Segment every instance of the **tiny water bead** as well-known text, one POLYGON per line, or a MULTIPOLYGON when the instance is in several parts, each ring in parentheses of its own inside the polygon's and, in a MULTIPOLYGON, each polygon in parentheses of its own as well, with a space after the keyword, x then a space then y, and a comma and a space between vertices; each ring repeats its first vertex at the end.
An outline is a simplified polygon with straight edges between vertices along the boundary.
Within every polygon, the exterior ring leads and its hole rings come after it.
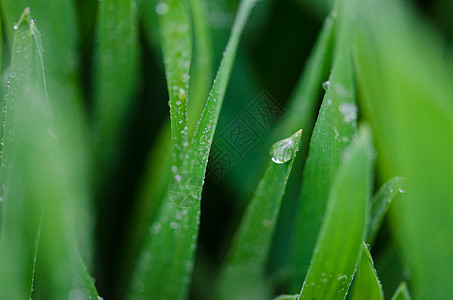
POLYGON ((273 144, 270 150, 270 155, 273 162, 278 164, 282 164, 290 160, 295 157, 297 150, 298 152, 298 147, 302 133, 302 129, 301 129, 290 137, 279 141, 273 144))
POLYGON ((341 113, 342 113, 344 117, 344 121, 349 123, 357 119, 357 115, 358 109, 356 105, 351 103, 342 103, 338 108, 341 113))
POLYGON ((326 92, 328 88, 329 88, 330 82, 330 81, 328 80, 322 83, 322 87, 326 92))
POLYGON ((167 4, 161 2, 157 4, 155 8, 155 12, 159 15, 163 15, 167 13, 169 8, 167 4))

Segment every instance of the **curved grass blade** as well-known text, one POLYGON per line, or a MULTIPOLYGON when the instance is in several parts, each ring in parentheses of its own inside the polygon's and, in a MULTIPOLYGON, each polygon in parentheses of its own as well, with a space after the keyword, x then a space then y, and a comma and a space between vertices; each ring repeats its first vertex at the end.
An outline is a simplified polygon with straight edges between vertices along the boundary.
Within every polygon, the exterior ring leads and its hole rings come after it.
POLYGON ((396 195, 404 192, 403 188, 404 178, 400 177, 394 177, 384 184, 378 191, 374 196, 371 203, 371 215, 370 222, 368 230, 367 238, 367 242, 371 244, 374 240, 377 234, 382 222, 391 202, 396 195))
POLYGON ((311 263, 301 290, 300 299, 344 299, 350 286, 361 251, 362 242, 365 235, 368 216, 368 201, 371 193, 373 156, 370 129, 364 125, 359 132, 351 146, 344 154, 341 164, 330 192, 328 206, 316 245, 311 263))
POLYGON ((354 281, 352 294, 350 300, 360 300, 364 299, 371 300, 383 300, 384 298, 383 291, 375 270, 373 260, 367 246, 363 242, 362 247, 362 252, 356 275, 354 281))
POLYGON ((342 48, 336 57, 329 81, 329 86, 323 100, 310 142, 309 151, 304 171, 298 211, 296 217, 296 226, 292 252, 292 266, 295 271, 293 286, 300 286, 308 267, 324 214, 332 182, 337 170, 342 153, 349 144, 356 129, 357 107, 355 103, 355 89, 349 50, 342 48))
POLYGON ((409 292, 409 291, 405 282, 402 282, 397 289, 391 299, 392 300, 411 300, 411 298, 409 292))
POLYGON ((209 150, 231 70, 240 36, 250 12, 256 1, 252 0, 246 0, 241 2, 236 21, 215 81, 198 126, 193 140, 181 166, 176 166, 175 175, 170 186, 169 191, 162 203, 157 218, 150 229, 150 233, 141 252, 133 277, 128 296, 130 298, 138 299, 147 297, 176 299, 185 297, 193 267, 194 253, 198 233, 201 191, 203 184, 209 150))
POLYGON ((98 8, 98 19, 95 54, 94 107, 94 124, 97 159, 102 171, 108 166, 113 164, 119 148, 122 134, 130 111, 133 105, 134 95, 137 80, 138 68, 137 14, 134 1, 128 0, 115 1, 111 0, 100 1, 98 8))
POLYGON ((231 247, 219 281, 219 293, 223 299, 266 299, 270 296, 264 284, 266 262, 269 252, 281 203, 287 182, 301 138, 302 130, 298 130, 292 137, 276 143, 271 149, 272 155, 272 160, 269 165, 255 192, 242 220, 231 247))
POLYGON ((447 278, 451 278, 453 245, 450 241, 453 234, 453 184, 453 155, 450 150, 453 146, 453 88, 449 80, 453 76, 451 64, 442 54, 443 43, 436 33, 425 27, 426 23, 414 16, 411 10, 401 2, 368 0, 357 4, 362 10, 356 26, 359 30, 354 46, 358 81, 363 101, 364 113, 376 133, 376 143, 380 156, 380 168, 386 178, 398 175, 405 176, 405 191, 391 209, 391 221, 393 230, 403 253, 403 258, 411 270, 415 298, 447 299, 453 294, 453 286, 447 278))

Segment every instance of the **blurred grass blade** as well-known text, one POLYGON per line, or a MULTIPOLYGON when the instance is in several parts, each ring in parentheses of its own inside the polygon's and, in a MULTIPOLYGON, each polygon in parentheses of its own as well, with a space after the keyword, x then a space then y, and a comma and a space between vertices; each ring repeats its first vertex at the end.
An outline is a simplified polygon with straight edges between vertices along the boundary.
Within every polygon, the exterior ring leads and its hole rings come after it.
POLYGON ((368 203, 371 191, 373 162, 373 150, 369 127, 363 126, 351 146, 344 154, 342 161, 331 190, 327 209, 307 275, 301 290, 301 299, 344 299, 350 286, 361 251, 362 242, 365 234, 368 215, 368 203))
POLYGON ((350 300, 360 300, 364 299, 371 300, 383 300, 384 298, 383 292, 378 278, 374 266, 373 260, 367 246, 363 242, 362 247, 362 252, 356 275, 354 281, 352 294, 350 300))
POLYGON ((195 128, 195 124, 202 111, 206 99, 208 95, 213 76, 212 71, 213 50, 208 21, 208 17, 206 7, 206 0, 190 0, 191 12, 193 20, 194 40, 194 52, 193 61, 191 69, 191 75, 189 95, 191 100, 189 104, 189 133, 193 132, 195 128))
POLYGON ((361 14, 355 27, 359 29, 355 44, 355 59, 364 115, 368 119, 376 135, 376 144, 380 156, 379 160, 383 178, 390 178, 397 175, 405 178, 405 192, 391 208, 392 229, 402 250, 404 260, 410 268, 414 287, 414 298, 448 299, 453 293, 453 286, 447 278, 451 278, 453 245, 450 240, 453 235, 453 172, 453 101, 453 87, 449 79, 453 77, 451 61, 442 52, 444 43, 431 28, 426 28, 426 23, 413 15, 411 8, 399 1, 380 1, 368 0, 355 3, 361 8, 361 14))
MULTIPOLYGON (((221 106, 225 93, 240 36, 250 12, 256 1, 252 0, 243 0, 241 4, 238 13, 227 47, 205 109, 187 155, 181 163, 172 167, 174 174, 168 193, 164 199, 155 221, 150 229, 150 233, 141 252, 132 280, 128 296, 134 299, 147 297, 177 299, 185 297, 193 267, 193 263, 199 224, 201 190, 203 185, 209 151, 221 106)), ((175 111, 172 115, 172 127, 176 121, 176 125, 183 124, 186 119, 185 109, 181 111, 175 111)), ((155 9, 163 15, 168 14, 171 10, 167 3, 160 2, 155 9)), ((181 101, 178 107, 182 107, 187 94, 185 88, 183 92, 177 91, 175 102, 181 101)), ((178 155, 177 160, 181 160, 178 155)))
POLYGON ((269 164, 266 172, 261 180, 247 209, 233 241, 219 281, 219 293, 223 299, 263 299, 270 298, 270 293, 264 284, 266 264, 279 211, 281 202, 299 143, 301 138, 302 130, 298 130, 292 137, 275 143, 271 150, 272 160, 269 164))
POLYGON ((357 107, 355 103, 355 89, 350 54, 347 49, 342 48, 336 57, 329 81, 329 85, 323 100, 310 142, 309 151, 304 171, 298 211, 296 215, 296 226, 292 252, 292 266, 296 273, 293 279, 293 287, 300 286, 308 267, 324 214, 332 182, 337 170, 342 152, 349 144, 356 129, 357 107))
MULTIPOLYGON (((0 273, 2 296, 13 299, 30 298, 35 286, 38 294, 44 290, 51 290, 50 297, 63 298, 75 287, 83 288, 80 281, 84 276, 82 272, 83 264, 80 259, 79 244, 82 240, 77 237, 74 229, 75 221, 74 217, 79 217, 81 212, 81 203, 70 203, 67 186, 72 184, 65 179, 57 135, 47 92, 44 69, 43 50, 40 33, 27 7, 15 27, 16 32, 14 41, 10 75, 10 91, 7 104, 10 108, 6 112, 6 140, 5 148, 7 159, 2 161, 4 168, 8 170, 6 198, 7 208, 4 219, 5 224, 1 242, 0 258, 3 266, 0 273), (35 65, 38 70, 33 71, 32 56, 39 62, 35 65), (39 281, 37 286, 34 281, 35 274, 39 281)), ((88 276, 91 287, 95 290, 92 280, 88 276)), ((97 292, 90 292, 90 296, 97 296, 97 292)))
POLYGON ((5 98, 2 116, 3 129, 1 167, 2 204, 1 202, 2 212, 1 218, 0 255, 0 289, 5 299, 15 299, 30 298, 33 284, 33 272, 35 265, 34 261, 37 245, 36 238, 39 234, 40 215, 42 214, 42 208, 36 210, 36 214, 29 218, 26 223, 16 219, 20 213, 21 197, 10 198, 9 184, 11 181, 11 164, 15 139, 13 140, 17 127, 17 123, 13 121, 16 117, 17 104, 24 98, 24 91, 30 79, 31 71, 32 45, 32 35, 30 29, 30 9, 26 8, 14 26, 15 31, 10 72, 9 77, 8 92, 5 98))
POLYGON ((392 300, 411 300, 411 298, 409 292, 409 291, 405 282, 402 282, 397 289, 391 299, 392 300))
POLYGON ((125 125, 132 107, 138 74, 138 56, 137 17, 136 9, 134 0, 107 0, 99 2, 98 17, 94 66, 95 73, 94 88, 94 125, 98 162, 101 166, 102 175, 104 173, 104 169, 113 163, 120 147, 125 125))
POLYGON ((380 228, 382 222, 391 202, 396 195, 404 192, 403 188, 404 178, 400 177, 394 177, 385 183, 378 191, 374 196, 371 203, 371 215, 369 227, 367 237, 367 242, 371 244, 374 240, 380 228))

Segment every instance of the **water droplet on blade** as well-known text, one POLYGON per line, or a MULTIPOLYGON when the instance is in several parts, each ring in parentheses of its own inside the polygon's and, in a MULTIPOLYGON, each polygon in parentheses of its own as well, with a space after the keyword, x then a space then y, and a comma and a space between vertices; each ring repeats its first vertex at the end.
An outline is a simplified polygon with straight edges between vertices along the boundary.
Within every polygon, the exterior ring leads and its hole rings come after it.
POLYGON ((322 87, 325 91, 326 90, 329 88, 330 82, 329 80, 326 81, 322 83, 322 87))
POLYGON ((169 8, 168 9, 168 5, 165 3, 159 3, 156 5, 155 12, 159 15, 163 15, 167 13, 169 8))
POLYGON ((270 155, 273 162, 278 164, 282 164, 290 160, 295 157, 298 147, 302 132, 302 128, 290 137, 279 141, 273 144, 270 150, 270 155))

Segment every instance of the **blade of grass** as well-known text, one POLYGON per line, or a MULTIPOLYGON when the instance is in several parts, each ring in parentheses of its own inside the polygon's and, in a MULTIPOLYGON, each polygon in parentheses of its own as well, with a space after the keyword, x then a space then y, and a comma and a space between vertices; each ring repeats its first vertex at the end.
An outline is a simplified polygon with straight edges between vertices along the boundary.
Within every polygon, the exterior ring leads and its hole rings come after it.
POLYGON ((364 299, 371 300, 383 300, 384 298, 382 288, 377 275, 371 255, 365 243, 362 243, 362 252, 356 275, 354 281, 352 294, 350 300, 360 300, 364 299))
POLYGON ((111 164, 117 155, 120 148, 121 136, 130 111, 133 105, 133 94, 136 86, 138 70, 137 16, 134 1, 128 0, 117 1, 111 0, 106 0, 99 3, 98 10, 98 19, 95 54, 95 61, 94 108, 94 126, 96 143, 97 161, 100 165, 101 173, 105 174, 104 169, 111 164))
POLYGON ((266 290, 264 282, 266 262, 269 252, 281 203, 287 182, 301 138, 302 130, 298 130, 292 137, 276 143, 271 150, 273 152, 286 151, 285 159, 273 156, 271 161, 253 196, 233 241, 219 281, 219 293, 223 299, 265 299, 270 297, 270 292, 266 290))
POLYGON ((453 88, 449 80, 453 75, 451 65, 446 55, 442 55, 442 42, 435 32, 425 26, 426 22, 415 17, 411 9, 400 2, 372 0, 358 3, 361 8, 361 14, 356 27, 360 29, 355 45, 355 59, 364 112, 376 134, 376 143, 380 156, 380 164, 383 179, 398 175, 405 176, 405 191, 391 208, 392 229, 402 250, 405 262, 410 266, 412 276, 415 298, 447 299, 453 294, 453 286, 447 278, 451 278, 453 245, 450 241, 453 234, 453 189, 452 183, 453 155, 450 150, 453 146, 453 88))
MULTIPOLYGON (((141 252, 129 291, 128 298, 135 298, 152 297, 159 298, 181 298, 185 296, 193 267, 194 252, 198 232, 200 208, 201 189, 203 185, 209 151, 221 106, 225 93, 240 36, 249 15, 256 1, 252 0, 246 0, 241 2, 237 17, 218 72, 204 110, 189 149, 181 165, 176 167, 176 173, 170 185, 169 192, 164 199, 159 211, 157 218, 150 229, 150 233, 141 252)), ((187 118, 183 112, 180 117, 187 118)), ((179 124, 180 120, 171 122, 179 124)), ((176 116, 172 115, 172 119, 176 119, 176 116)))
POLYGON ((206 99, 213 79, 212 69, 213 51, 210 32, 207 22, 207 13, 205 0, 190 0, 191 12, 193 21, 194 37, 194 60, 192 64, 189 95, 191 100, 189 104, 189 132, 193 132, 197 120, 202 111, 206 99))
POLYGON ((299 299, 299 295, 297 294, 295 295, 281 295, 274 298, 272 299, 275 300, 297 300, 299 299))
POLYGON ((371 192, 373 161, 373 150, 371 142, 371 134, 368 126, 363 126, 351 146, 344 154, 341 164, 330 192, 328 205, 309 269, 301 290, 301 299, 344 299, 351 283, 361 251, 362 242, 365 235, 368 216, 368 202, 371 192))
POLYGON ((3 297, 10 299, 31 298, 30 288, 33 284, 34 260, 37 244, 35 239, 38 234, 39 222, 37 217, 30 218, 25 222, 18 221, 13 217, 21 214, 17 211, 24 200, 22 197, 11 198, 11 204, 9 198, 9 183, 11 179, 11 163, 14 146, 13 134, 17 129, 17 124, 13 121, 15 117, 18 103, 24 96, 24 90, 30 79, 32 51, 32 35, 30 29, 30 11, 27 7, 14 26, 15 30, 8 87, 8 92, 5 98, 2 116, 3 131, 1 165, 2 208, 0 246, 0 262, 2 266, 0 273, 0 287, 3 297))
POLYGON ((377 192, 374 196, 371 203, 371 217, 367 237, 367 243, 372 244, 376 236, 384 218, 393 199, 398 193, 402 193, 404 192, 403 188, 404 178, 400 177, 394 177, 385 183, 377 192))
POLYGON ((356 129, 357 107, 355 103, 355 89, 349 48, 344 40, 348 37, 340 35, 342 28, 338 28, 336 34, 336 53, 331 75, 329 79, 329 86, 325 94, 313 132, 310 143, 308 156, 304 170, 298 211, 296 215, 296 223, 292 253, 292 260, 291 265, 295 272, 292 284, 293 288, 299 287, 306 273, 323 218, 332 182, 337 170, 342 152, 349 144, 356 129))
POLYGON ((411 300, 411 298, 409 292, 409 291, 405 282, 402 282, 397 289, 391 299, 392 300, 411 300))

